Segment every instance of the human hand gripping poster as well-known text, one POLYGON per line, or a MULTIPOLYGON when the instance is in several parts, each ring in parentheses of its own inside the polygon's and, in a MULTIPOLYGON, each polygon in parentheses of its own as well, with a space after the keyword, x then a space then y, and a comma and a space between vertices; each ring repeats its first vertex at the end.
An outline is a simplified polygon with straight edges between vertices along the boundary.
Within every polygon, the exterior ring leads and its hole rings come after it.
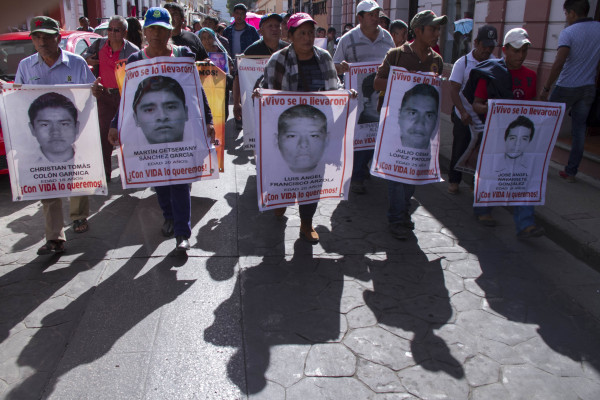
POLYGON ((488 112, 479 154, 475 182, 474 206, 511 205, 543 205, 545 200, 546 179, 552 151, 559 133, 566 106, 562 103, 541 102, 517 100, 488 100, 488 112))
POLYGON ((351 99, 348 91, 300 92, 289 92, 261 89, 255 105, 257 186, 259 210, 263 211, 292 205, 313 203, 325 198, 347 199, 353 160, 353 133, 356 117, 356 99, 351 99))
POLYGON ((377 110, 379 91, 374 90, 373 85, 378 66, 382 63, 365 62, 360 63, 352 63, 349 70, 346 74, 345 83, 346 89, 357 91, 359 95, 358 100, 358 117, 354 135, 354 150, 366 150, 374 148, 378 129, 380 113, 377 110))
POLYGON ((90 85, 5 85, 0 96, 0 117, 2 125, 10 177, 13 201, 28 200, 100 194, 107 195, 107 190, 101 150, 96 99, 91 95, 90 85))
POLYGON ((171 185, 218 178, 218 163, 215 149, 207 134, 200 78, 193 59, 166 57, 158 57, 127 64, 119 113, 119 133, 120 147, 118 152, 123 188, 171 185))
POLYGON ((419 185, 441 181, 439 166, 439 141, 440 89, 441 81, 439 77, 432 73, 410 73, 402 68, 392 67, 389 75, 375 147, 374 158, 371 167, 371 174, 386 179, 415 185, 419 185))
POLYGON ((265 67, 270 57, 246 56, 238 56, 238 73, 240 88, 240 93, 242 108, 242 114, 244 149, 255 150, 255 140, 254 101, 252 94, 255 88, 257 88, 263 77, 265 67))

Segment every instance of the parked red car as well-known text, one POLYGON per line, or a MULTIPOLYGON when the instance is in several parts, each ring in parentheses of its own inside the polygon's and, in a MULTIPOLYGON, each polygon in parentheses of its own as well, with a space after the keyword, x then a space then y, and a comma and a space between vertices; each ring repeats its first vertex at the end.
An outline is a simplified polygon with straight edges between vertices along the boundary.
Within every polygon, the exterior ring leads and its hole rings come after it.
MULTIPOLYGON (((10 82, 14 81, 19 62, 23 59, 35 53, 35 49, 31 40, 29 32, 16 32, 14 33, 0 34, 0 79, 10 82)), ((61 37, 60 48, 81 55, 93 42, 102 36, 98 34, 90 32, 74 31, 61 31, 61 37)), ((8 170, 5 147, 1 127, 0 128, 0 174, 8 174, 8 170)))

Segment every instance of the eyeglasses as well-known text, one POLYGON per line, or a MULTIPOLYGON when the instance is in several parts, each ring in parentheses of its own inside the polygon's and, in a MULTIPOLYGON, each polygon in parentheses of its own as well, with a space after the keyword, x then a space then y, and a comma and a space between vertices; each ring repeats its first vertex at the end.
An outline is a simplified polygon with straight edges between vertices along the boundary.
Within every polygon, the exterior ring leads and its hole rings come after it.
POLYGON ((107 32, 121 32, 122 30, 123 29, 117 28, 107 28, 107 32))

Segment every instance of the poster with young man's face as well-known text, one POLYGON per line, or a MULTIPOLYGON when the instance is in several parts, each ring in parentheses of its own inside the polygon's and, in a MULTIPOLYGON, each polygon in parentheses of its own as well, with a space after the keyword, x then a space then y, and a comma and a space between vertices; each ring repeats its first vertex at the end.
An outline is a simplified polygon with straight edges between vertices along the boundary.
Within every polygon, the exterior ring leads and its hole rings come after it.
POLYGON ((0 97, 0 115, 6 149, 12 191, 14 200, 29 200, 97 194, 107 194, 105 176, 101 151, 96 101, 92 95, 89 85, 24 85, 17 87, 6 85, 0 97))
POLYGON ((356 99, 350 99, 349 92, 343 91, 310 92, 304 93, 269 90, 261 89, 261 95, 255 107, 256 137, 256 155, 258 198, 259 207, 261 211, 290 205, 314 203, 323 198, 347 199, 353 160, 353 132, 356 116, 356 99))
POLYGON ((441 99, 440 94, 441 78, 433 73, 411 73, 401 68, 392 66, 388 80, 375 147, 374 159, 371 168, 371 174, 387 179, 405 183, 418 185, 442 181, 439 166, 439 127, 441 99))
POLYGON ((379 113, 377 110, 378 101, 380 92, 374 90, 373 86, 378 67, 381 63, 366 62, 350 64, 350 70, 345 75, 345 85, 347 89, 352 89, 358 91, 357 125, 355 129, 354 150, 368 150, 374 148, 379 122, 379 113))
POLYGON ((252 93, 262 79, 265 67, 270 57, 269 56, 261 57, 253 56, 249 57, 241 56, 237 56, 238 66, 238 76, 240 87, 240 93, 242 109, 242 114, 244 149, 251 150, 255 150, 255 140, 254 101, 252 98, 252 93))
POLYGON ((565 108, 564 103, 556 103, 515 100, 488 100, 488 112, 479 153, 475 182, 474 206, 511 205, 543 205, 545 201, 546 178, 552 151, 559 133, 565 108))
POLYGON ((194 60, 181 57, 159 57, 127 64, 119 113, 119 133, 120 147, 118 152, 123 188, 136 187, 159 186, 192 182, 200 180, 218 178, 218 165, 215 148, 210 142, 207 132, 200 78, 194 60))

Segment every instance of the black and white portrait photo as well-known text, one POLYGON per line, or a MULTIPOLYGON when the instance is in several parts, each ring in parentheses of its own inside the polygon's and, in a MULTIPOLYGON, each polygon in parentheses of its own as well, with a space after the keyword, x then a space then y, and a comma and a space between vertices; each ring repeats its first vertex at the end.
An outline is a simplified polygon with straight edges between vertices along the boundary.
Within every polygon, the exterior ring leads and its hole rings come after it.
MULTIPOLYGON (((371 123, 379 123, 379 113, 377 109, 378 100, 380 91, 374 91, 373 84, 375 79, 376 73, 372 73, 370 74, 363 74, 359 102, 360 100, 359 112, 359 116, 357 124, 361 125, 371 123)), ((361 80, 361 76, 359 74, 359 81, 361 80)))
POLYGON ((50 92, 42 95, 35 99, 31 104, 28 110, 29 124, 30 132, 36 139, 39 144, 41 154, 48 161, 55 163, 73 162, 75 153, 74 144, 80 134, 80 125, 78 119, 78 110, 70 99, 63 95, 55 92, 50 92))
POLYGON ((437 132, 439 105, 439 93, 434 86, 427 84, 418 84, 405 93, 400 107, 398 121, 400 129, 400 136, 403 147, 422 150, 429 149, 432 136, 437 132))
POLYGON ((299 173, 307 173, 315 169, 321 160, 326 147, 328 143, 328 127, 326 115, 315 107, 308 105, 297 105, 287 109, 279 116, 277 126, 278 130, 277 139, 278 147, 282 157, 292 172, 299 173))
POLYGON ((149 144, 179 142, 183 141, 185 125, 188 120, 188 109, 186 105, 184 91, 180 84, 174 79, 167 76, 151 76, 141 81, 135 93, 132 107, 136 124, 142 131, 149 144))
POLYGON ((504 134, 504 143, 505 147, 504 155, 496 165, 495 171, 501 173, 529 173, 528 161, 526 153, 535 133, 535 127, 533 122, 527 117, 520 115, 508 125, 504 134))

